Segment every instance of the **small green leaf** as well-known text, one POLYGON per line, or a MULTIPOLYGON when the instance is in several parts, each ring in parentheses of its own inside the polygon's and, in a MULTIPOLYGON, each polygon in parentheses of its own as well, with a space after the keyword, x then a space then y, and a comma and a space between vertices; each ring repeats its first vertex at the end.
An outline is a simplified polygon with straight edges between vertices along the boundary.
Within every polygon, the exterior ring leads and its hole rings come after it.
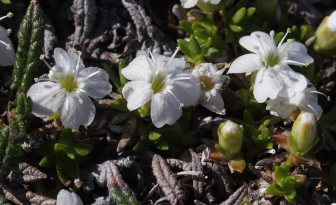
POLYGON ((73 135, 72 130, 69 128, 64 128, 61 133, 59 137, 59 138, 58 142, 65 145, 71 145, 71 144, 73 141, 74 136, 73 135))
POLYGON ((241 23, 245 18, 246 14, 246 9, 247 8, 243 7, 241 8, 233 15, 232 19, 232 23, 237 25, 241 23))
POLYGON ((160 150, 164 151, 169 150, 169 144, 165 141, 160 139, 155 142, 157 148, 160 150))
POLYGON ((157 132, 151 132, 149 135, 148 139, 152 141, 153 141, 157 140, 161 138, 162 134, 157 132))
POLYGON ((6 4, 11 4, 11 0, 1 0, 1 3, 6 4))
POLYGON ((46 156, 42 158, 42 159, 39 163, 40 166, 43 167, 47 167, 49 168, 53 166, 54 164, 55 166, 55 158, 53 154, 50 154, 46 156))
POLYGON ((121 87, 121 83, 119 77, 113 70, 111 66, 106 63, 103 63, 103 67, 106 72, 108 73, 110 80, 115 87, 117 87, 117 89, 120 89, 121 87))
POLYGON ((80 171, 79 171, 80 169, 78 164, 77 161, 73 160, 72 160, 68 158, 65 163, 66 165, 65 169, 67 174, 71 177, 73 178, 77 178, 79 175, 80 171))
POLYGON ((63 151, 66 155, 68 157, 71 159, 75 160, 76 159, 75 152, 75 151, 71 149, 67 149, 63 151))
POLYGON ((137 110, 141 117, 146 117, 150 115, 150 108, 151 104, 150 102, 141 107, 137 110))
POLYGON ((123 112, 129 112, 128 108, 127 107, 127 103, 126 99, 122 98, 118 98, 118 99, 112 101, 112 103, 110 105, 112 108, 123 112))
POLYGON ((230 27, 231 31, 238 33, 238 32, 242 32, 243 30, 244 29, 240 26, 235 25, 231 24, 230 27))
POLYGON ((272 184, 266 189, 266 193, 270 195, 277 196, 277 195, 281 195, 285 192, 284 191, 279 185, 276 184, 272 184))
POLYGON ((68 176, 65 170, 61 169, 57 169, 57 173, 60 180, 64 185, 67 181, 69 177, 68 176))
POLYGON ((61 152, 67 149, 68 149, 69 146, 59 143, 56 143, 54 146, 54 151, 59 152, 61 152))
POLYGON ((126 63, 124 59, 120 59, 119 64, 119 75, 120 81, 122 88, 128 81, 128 79, 123 76, 121 72, 123 68, 127 67, 126 66, 126 63))
POLYGON ((92 145, 88 144, 80 143, 82 144, 77 144, 72 146, 72 147, 76 153, 77 155, 81 156, 85 156, 87 155, 92 151, 93 147, 92 145))
POLYGON ((247 9, 247 18, 249 19, 255 14, 256 10, 256 8, 255 7, 251 7, 247 9))
POLYGON ((192 27, 193 23, 189 21, 185 20, 182 20, 179 22, 182 28, 187 32, 191 34, 193 34, 193 30, 192 27))

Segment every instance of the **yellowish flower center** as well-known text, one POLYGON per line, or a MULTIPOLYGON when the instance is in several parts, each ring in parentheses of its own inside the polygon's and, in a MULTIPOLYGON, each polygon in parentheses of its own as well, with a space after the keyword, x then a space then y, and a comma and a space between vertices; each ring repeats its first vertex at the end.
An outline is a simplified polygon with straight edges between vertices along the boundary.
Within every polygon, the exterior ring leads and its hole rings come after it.
POLYGON ((202 91, 209 91, 213 89, 215 85, 215 83, 210 77, 206 76, 201 76, 200 79, 200 86, 202 91))
POLYGON ((277 54, 278 53, 269 53, 269 54, 263 62, 264 66, 268 67, 272 67, 278 64, 279 64, 281 59, 280 58, 277 54))
POLYGON ((165 76, 161 74, 157 74, 152 80, 151 82, 152 84, 152 89, 154 92, 154 94, 159 92, 162 91, 166 84, 165 77, 165 76))
POLYGON ((78 86, 77 82, 74 77, 75 76, 69 75, 65 75, 67 76, 64 76, 60 78, 60 82, 62 86, 62 88, 63 88, 68 92, 73 92, 77 90, 78 86))

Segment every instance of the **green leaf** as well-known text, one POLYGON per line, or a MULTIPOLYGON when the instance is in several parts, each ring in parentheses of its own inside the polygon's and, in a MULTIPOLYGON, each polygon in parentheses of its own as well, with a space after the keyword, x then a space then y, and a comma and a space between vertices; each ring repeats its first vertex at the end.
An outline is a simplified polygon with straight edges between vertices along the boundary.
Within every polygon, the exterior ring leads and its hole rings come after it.
POLYGON ((336 150, 336 141, 329 131, 326 129, 322 129, 322 132, 325 138, 327 143, 325 144, 329 145, 332 149, 336 150))
POLYGON ((272 184, 266 189, 266 193, 270 195, 276 196, 278 195, 282 195, 284 192, 284 190, 278 185, 274 183, 272 184))
POLYGON ((150 108, 151 104, 150 102, 141 107, 137 110, 141 117, 146 117, 150 115, 150 108))
POLYGON ((42 54, 42 50, 44 42, 44 18, 42 10, 39 3, 35 1, 31 1, 25 16, 22 21, 20 27, 18 34, 18 46, 17 51, 15 56, 14 67, 12 78, 11 90, 14 91, 18 90, 25 92, 28 90, 35 76, 35 74, 41 63, 40 56, 42 54))
POLYGON ((193 30, 192 27, 193 23, 189 21, 185 20, 181 20, 179 23, 183 29, 187 32, 191 34, 193 34, 193 30))
POLYGON ((232 24, 229 26, 231 30, 232 31, 236 33, 244 31, 242 30, 244 29, 240 26, 234 25, 232 24))
POLYGON ((232 19, 232 23, 237 25, 241 23, 241 22, 245 20, 246 14, 246 9, 247 8, 243 7, 241 8, 233 15, 232 19))
POLYGON ((128 79, 123 76, 121 72, 123 68, 127 67, 126 66, 126 63, 124 59, 120 59, 119 64, 119 75, 120 81, 122 88, 128 81, 128 79))
POLYGON ((59 137, 58 143, 59 142, 61 144, 68 145, 68 146, 72 144, 73 140, 74 137, 71 129, 69 128, 64 128, 61 133, 59 137))
POLYGON ((79 173, 79 169, 80 169, 78 164, 77 161, 73 160, 72 160, 68 158, 65 163, 66 165, 65 169, 67 174, 71 177, 73 178, 77 178, 78 177, 80 172, 79 173))
POLYGON ((113 188, 108 191, 110 191, 110 195, 112 199, 116 205, 140 205, 140 203, 131 195, 118 188, 114 188, 113 186, 113 188))
POLYGON ((153 141, 157 140, 161 138, 162 134, 158 132, 151 132, 149 135, 148 139, 152 141, 153 141))
POLYGON ((53 166, 54 164, 55 166, 56 161, 55 156, 52 154, 50 154, 42 158, 40 162, 39 163, 40 166, 43 167, 47 167, 49 168, 53 166))
POLYGON ((64 185, 67 181, 69 177, 64 169, 57 169, 57 173, 60 180, 64 185))
POLYGON ((79 144, 73 145, 72 147, 76 153, 77 155, 81 156, 85 156, 87 155, 92 151, 93 147, 92 145, 88 144, 81 143, 79 144))
POLYGON ((320 126, 328 130, 333 131, 335 132, 336 130, 336 105, 333 109, 326 114, 322 116, 318 122, 319 126, 320 126))
POLYGON ((103 63, 103 67, 106 72, 108 73, 110 81, 111 81, 114 86, 118 89, 120 89, 122 87, 121 84, 119 77, 112 69, 111 66, 106 63, 103 63))
POLYGON ((67 157, 73 160, 77 159, 76 158, 75 151, 71 149, 67 148, 69 149, 66 149, 63 151, 66 155, 67 157))
POLYGON ((128 108, 127 107, 127 103, 126 99, 122 98, 118 98, 118 99, 112 101, 112 103, 110 105, 112 108, 123 112, 129 112, 128 108))
POLYGON ((256 8, 255 7, 251 7, 247 9, 247 17, 248 19, 252 18, 256 11, 256 8))
POLYGON ((169 144, 165 141, 160 139, 155 142, 157 148, 160 150, 164 151, 169 150, 169 144))
POLYGON ((12 3, 11 0, 1 0, 1 3, 6 4, 11 4, 12 3))
POLYGON ((69 147, 70 146, 59 143, 56 143, 54 146, 54 151, 59 152, 61 152, 69 148, 69 147))

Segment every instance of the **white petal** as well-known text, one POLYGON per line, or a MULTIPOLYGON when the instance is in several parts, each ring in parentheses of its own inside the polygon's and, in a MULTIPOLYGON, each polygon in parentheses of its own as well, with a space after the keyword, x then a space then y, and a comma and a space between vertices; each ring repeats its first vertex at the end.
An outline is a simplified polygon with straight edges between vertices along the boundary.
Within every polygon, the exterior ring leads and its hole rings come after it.
POLYGON ((290 43, 285 43, 280 46, 279 48, 279 52, 281 55, 285 55, 285 59, 284 62, 292 65, 305 66, 309 65, 310 64, 314 61, 312 57, 307 54, 307 50, 306 46, 301 43, 297 42, 288 42, 290 43))
POLYGON ((165 124, 172 125, 179 119, 182 114, 182 110, 178 101, 169 93, 158 93, 153 96, 151 104, 151 117, 152 121, 155 126, 155 127, 160 128, 164 126, 165 124))
POLYGON ((172 78, 173 84, 172 82, 172 87, 171 91, 184 106, 190 106, 196 104, 199 99, 200 95, 200 84, 199 79, 194 77, 194 76, 187 73, 181 73, 172 78))
POLYGON ((8 35, 7 30, 0 26, 0 40, 8 44, 9 44, 11 49, 7 49, 5 45, 2 43, 0 43, 0 65, 3 66, 9 66, 13 64, 14 60, 14 49, 10 39, 9 39, 8 35))
POLYGON ((70 52, 68 52, 61 48, 55 48, 54 51, 54 57, 56 65, 54 66, 56 70, 65 74, 74 74, 76 70, 76 67, 78 72, 85 68, 85 67, 82 60, 80 58, 78 54, 68 51, 70 52))
POLYGON ((75 193, 71 193, 68 191, 64 189, 60 190, 57 196, 57 200, 56 205, 83 205, 83 204, 79 196, 75 193))
POLYGON ((289 103, 287 98, 277 97, 277 98, 269 100, 269 101, 266 107, 267 110, 270 110, 272 115, 279 116, 283 118, 286 118, 298 107, 289 103))
POLYGON ((151 87, 151 84, 145 81, 137 80, 138 81, 133 81, 126 83, 122 90, 123 97, 127 100, 127 106, 130 111, 134 110, 144 105, 151 100, 151 99, 153 95, 153 91, 151 87))
POLYGON ((186 64, 184 58, 174 58, 161 55, 153 55, 155 63, 155 67, 162 73, 171 74, 175 74, 181 72, 185 68, 186 64))
POLYGON ((195 6, 196 6, 198 0, 181 0, 181 3, 184 8, 191 8, 195 6))
POLYGON ((335 32, 336 30, 336 11, 332 12, 331 14, 326 21, 326 23, 329 28, 332 32, 335 32))
POLYGON ((269 69, 263 68, 262 69, 258 71, 255 81, 253 93, 255 98, 257 102, 261 103, 265 102, 268 98, 274 99, 282 88, 283 87, 283 83, 278 77, 276 71, 275 73, 273 69, 269 69))
POLYGON ((228 74, 231 73, 243 73, 252 72, 260 69, 262 66, 260 57, 256 54, 246 54, 239 57, 233 61, 228 72, 228 74))
POLYGON ((154 73, 156 68, 155 68, 153 63, 151 59, 149 59, 147 55, 143 55, 136 57, 134 60, 129 63, 127 67, 123 68, 121 72, 123 76, 130 80, 145 80, 149 81, 154 73))
POLYGON ((279 94, 280 96, 290 98, 295 95, 295 92, 300 92, 304 90, 307 86, 308 83, 306 77, 301 74, 292 70, 289 66, 277 66, 273 68, 272 68, 278 75, 281 80, 282 80, 284 87, 279 94))
POLYGON ((246 49, 254 53, 261 54, 262 56, 266 56, 269 52, 274 52, 276 48, 275 42, 274 41, 272 37, 266 33, 258 31, 251 33, 251 35, 249 36, 245 36, 241 38, 240 38, 239 42, 241 46, 242 46, 246 49))
POLYGON ((68 128, 77 129, 78 129, 80 125, 87 126, 91 124, 94 119, 96 109, 91 99, 85 93, 81 92, 71 92, 73 93, 68 93, 61 109, 61 120, 64 126, 68 128))
POLYGON ((223 115, 225 114, 224 103, 223 99, 219 92, 217 91, 215 95, 210 95, 210 98, 206 101, 202 103, 202 105, 211 111, 216 113, 219 114, 223 115))
POLYGON ((33 84, 30 88, 27 93, 27 96, 30 97, 33 103, 32 108, 32 112, 35 116, 42 117, 48 117, 56 113, 59 109, 64 101, 65 97, 65 90, 61 88, 60 84, 55 83, 50 81, 45 81, 47 82, 41 82, 33 84))
POLYGON ((112 90, 112 86, 109 82, 109 75, 102 69, 94 67, 90 67, 83 69, 78 75, 78 83, 79 89, 83 90, 86 93, 91 97, 96 99, 100 99, 104 97, 109 94, 112 90))

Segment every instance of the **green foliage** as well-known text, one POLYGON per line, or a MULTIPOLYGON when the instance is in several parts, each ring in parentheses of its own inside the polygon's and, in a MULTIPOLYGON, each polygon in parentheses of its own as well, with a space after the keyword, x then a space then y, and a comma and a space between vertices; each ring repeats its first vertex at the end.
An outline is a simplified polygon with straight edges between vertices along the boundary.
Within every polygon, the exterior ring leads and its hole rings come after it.
POLYGON ((78 161, 81 157, 85 157, 92 151, 93 147, 92 145, 82 143, 74 144, 74 137, 72 131, 68 128, 64 128, 60 135, 58 142, 53 145, 49 144, 44 146, 41 151, 44 156, 40 162, 40 166, 46 167, 50 167, 55 166, 60 180, 63 184, 70 178, 77 178, 79 175, 79 165, 78 161))
POLYGON ((302 175, 290 175, 290 170, 292 166, 292 162, 289 158, 286 162, 281 163, 281 165, 275 167, 275 178, 273 183, 267 188, 266 193, 274 196, 283 195, 289 203, 294 203, 297 194, 296 189, 300 187, 304 182, 306 178, 306 176, 302 175))
POLYGON ((6 4, 11 4, 12 3, 11 0, 0 0, 1 3, 6 4))
POLYGON ((114 188, 110 190, 110 195, 113 200, 114 201, 116 205, 140 205, 140 203, 132 196, 125 192, 120 189, 116 188, 114 188))
POLYGON ((227 47, 217 28, 213 13, 209 12, 203 12, 194 10, 189 12, 189 15, 194 17, 195 20, 189 21, 184 20, 180 22, 181 27, 187 32, 191 34, 188 40, 179 39, 178 44, 181 50, 185 55, 186 61, 191 63, 198 64, 205 62, 217 55, 227 47))
POLYGON ((323 134, 328 145, 335 150, 336 150, 336 140, 332 134, 330 133, 332 132, 336 132, 336 106, 333 108, 327 113, 323 115, 322 116, 319 120, 318 123, 318 127, 322 128, 323 134))
POLYGON ((8 175, 10 170, 15 163, 16 163, 16 159, 19 153, 20 146, 16 144, 13 144, 9 142, 9 137, 10 129, 7 127, 3 126, 0 131, 0 160, 1 158, 0 165, 0 181, 1 181, 5 180, 8 175))
POLYGON ((118 71, 118 76, 113 70, 111 66, 106 63, 103 63, 103 67, 105 71, 109 74, 110 80, 115 87, 116 87, 120 93, 123 87, 128 81, 121 73, 121 70, 126 67, 126 63, 124 59, 120 59, 118 71))
POLYGON ((34 76, 37 70, 40 65, 40 56, 42 53, 44 34, 44 26, 43 13, 41 8, 39 4, 32 0, 27 10, 26 14, 21 23, 20 28, 18 34, 18 45, 17 52, 15 56, 14 67, 12 78, 11 90, 15 91, 17 90, 25 92, 29 89, 30 86, 33 81, 34 76))

